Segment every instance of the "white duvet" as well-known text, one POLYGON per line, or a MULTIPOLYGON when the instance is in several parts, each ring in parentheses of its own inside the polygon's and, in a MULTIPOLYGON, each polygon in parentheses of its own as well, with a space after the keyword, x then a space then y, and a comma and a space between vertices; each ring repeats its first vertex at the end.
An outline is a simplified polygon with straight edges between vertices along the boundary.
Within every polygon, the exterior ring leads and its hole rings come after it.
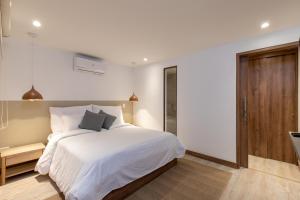
POLYGON ((175 158, 179 158, 183 156, 185 152, 183 145, 178 141, 177 137, 170 133, 163 132, 140 128, 130 125, 126 125, 115 129, 98 132, 85 130, 77 130, 65 133, 53 134, 42 156, 37 163, 36 170, 41 174, 48 174, 55 181, 59 188, 64 194, 67 200, 100 200, 113 190, 121 187, 149 173, 171 161, 175 158))

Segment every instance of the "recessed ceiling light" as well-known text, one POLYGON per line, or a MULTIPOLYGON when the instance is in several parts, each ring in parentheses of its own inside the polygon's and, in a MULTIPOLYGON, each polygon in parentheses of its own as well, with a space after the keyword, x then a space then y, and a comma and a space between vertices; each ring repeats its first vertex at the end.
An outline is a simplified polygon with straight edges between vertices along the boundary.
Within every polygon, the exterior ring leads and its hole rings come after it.
POLYGON ((33 26, 34 26, 38 28, 41 27, 41 22, 37 20, 35 20, 32 22, 33 26))
POLYGON ((268 22, 263 22, 261 25, 261 29, 264 29, 269 27, 270 25, 270 23, 268 22))
POLYGON ((146 62, 148 61, 148 58, 146 58, 142 59, 146 62))

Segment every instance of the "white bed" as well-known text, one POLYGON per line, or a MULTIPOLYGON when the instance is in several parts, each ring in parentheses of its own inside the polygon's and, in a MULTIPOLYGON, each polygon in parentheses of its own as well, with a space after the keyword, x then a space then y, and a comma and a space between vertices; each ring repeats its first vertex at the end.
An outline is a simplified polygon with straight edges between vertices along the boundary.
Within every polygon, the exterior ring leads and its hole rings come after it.
POLYGON ((169 133, 140 128, 129 124, 124 124, 109 130, 103 130, 99 132, 79 129, 57 134, 52 134, 49 138, 49 142, 42 156, 39 160, 35 170, 42 174, 48 174, 55 181, 59 188, 64 194, 67 200, 100 200, 113 190, 121 187, 163 166, 174 159, 182 157, 186 151, 175 135, 169 133))

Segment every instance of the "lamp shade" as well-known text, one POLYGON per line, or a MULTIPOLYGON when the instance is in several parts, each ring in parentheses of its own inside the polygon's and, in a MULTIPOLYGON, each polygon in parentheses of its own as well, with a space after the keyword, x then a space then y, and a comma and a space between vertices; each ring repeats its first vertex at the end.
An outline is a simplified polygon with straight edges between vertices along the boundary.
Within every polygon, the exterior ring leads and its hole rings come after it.
POLYGON ((22 99, 25 100, 34 101, 43 100, 43 98, 41 94, 36 90, 35 91, 34 86, 32 86, 32 88, 27 92, 23 95, 22 99))
POLYGON ((138 102, 138 97, 133 93, 131 97, 129 99, 130 102, 138 102))

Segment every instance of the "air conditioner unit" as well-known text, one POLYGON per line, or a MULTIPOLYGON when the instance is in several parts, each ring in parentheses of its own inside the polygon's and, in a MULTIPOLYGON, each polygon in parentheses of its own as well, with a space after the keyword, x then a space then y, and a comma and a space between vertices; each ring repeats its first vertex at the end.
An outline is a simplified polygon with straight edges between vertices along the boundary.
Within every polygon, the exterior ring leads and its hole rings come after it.
POLYGON ((96 75, 100 75, 104 74, 105 68, 104 62, 99 58, 97 58, 85 55, 80 54, 76 54, 74 57, 74 65, 73 67, 74 71, 84 72, 96 74, 96 75))

